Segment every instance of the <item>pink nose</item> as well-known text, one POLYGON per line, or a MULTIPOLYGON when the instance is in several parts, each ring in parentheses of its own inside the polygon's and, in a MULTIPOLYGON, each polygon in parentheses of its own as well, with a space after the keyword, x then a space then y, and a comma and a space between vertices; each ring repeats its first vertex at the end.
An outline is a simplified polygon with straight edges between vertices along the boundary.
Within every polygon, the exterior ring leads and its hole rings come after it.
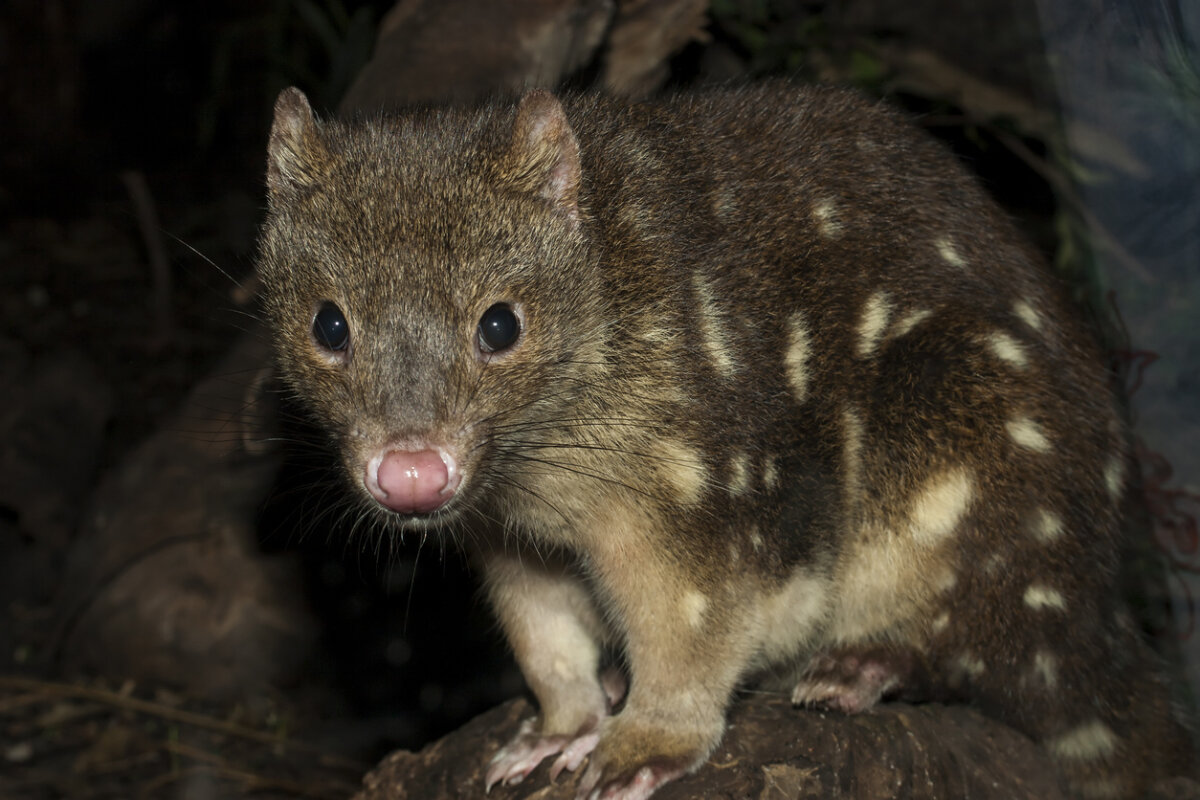
POLYGON ((365 484, 376 500, 391 510, 403 513, 428 513, 444 505, 453 495, 457 486, 457 472, 452 458, 430 449, 420 451, 390 450, 383 455, 377 466, 368 464, 365 484))

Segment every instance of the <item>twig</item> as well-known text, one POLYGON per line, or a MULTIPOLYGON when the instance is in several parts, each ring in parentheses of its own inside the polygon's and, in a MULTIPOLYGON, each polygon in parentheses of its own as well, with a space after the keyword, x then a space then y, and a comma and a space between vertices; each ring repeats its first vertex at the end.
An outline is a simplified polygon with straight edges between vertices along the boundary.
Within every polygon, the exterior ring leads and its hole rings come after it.
POLYGON ((44 696, 36 692, 31 692, 9 698, 0 701, 0 715, 6 714, 10 714, 24 707, 41 703, 45 700, 44 696))
POLYGON ((981 78, 930 50, 922 48, 904 48, 870 43, 863 46, 894 69, 891 87, 927 98, 941 98, 964 110, 972 119, 984 121, 1011 120, 1025 135, 1051 142, 1063 127, 1067 128, 1073 145, 1081 155, 1133 176, 1144 177, 1150 173, 1149 167, 1122 141, 1101 128, 1081 121, 1062 120, 1056 113, 1040 107, 1025 95, 981 78))
POLYGON ((191 759, 205 764, 220 765, 223 761, 222 757, 200 748, 174 741, 167 740, 159 743, 160 747, 167 752, 176 755, 191 759))
POLYGON ((1095 215, 1074 189, 1064 174, 1050 166, 1045 160, 1039 157, 1014 135, 992 128, 993 134, 1015 155, 1041 176, 1084 222, 1105 248, 1109 250, 1117 261, 1146 283, 1152 285, 1159 282, 1120 242, 1095 215))
POLYGON ((154 764, 161 756, 154 750, 147 750, 123 759, 111 761, 98 765, 90 765, 85 768, 81 769, 76 761, 75 771, 87 774, 91 778, 108 775, 119 775, 128 773, 139 767, 154 764))
MULTIPOLYGON (((168 785, 193 776, 201 776, 241 782, 247 791, 260 791, 274 789, 298 797, 330 798, 332 786, 328 784, 318 786, 311 783, 268 778, 246 771, 217 766, 195 766, 161 775, 143 784, 138 792, 141 797, 151 797, 156 795, 157 791, 168 785)), ((339 785, 335 791, 342 792, 348 795, 358 788, 339 785)))
POLYGON ((111 691, 89 687, 45 681, 17 676, 0 675, 0 688, 87 700, 134 712, 157 717, 166 720, 258 742, 275 747, 287 748, 320 756, 324 763, 364 772, 367 766, 351 759, 330 754, 321 748, 274 734, 264 732, 202 714, 174 708, 159 703, 121 695, 111 691))
POLYGON ((172 286, 169 262, 154 201, 144 174, 136 170, 127 170, 119 174, 130 196, 149 259, 153 289, 155 326, 154 343, 161 347, 171 340, 172 326, 170 309, 172 286))
MULTIPOLYGON (((870 49, 895 70, 893 85, 925 97, 939 97, 947 100, 963 110, 965 118, 991 131, 1010 151, 1038 173, 1079 216, 1118 263, 1148 284, 1156 284, 1157 280, 1119 241, 1088 207, 1065 176, 1027 148, 1019 139, 996 126, 994 121, 1008 119, 1016 122, 1020 130, 1045 142, 1052 141, 1063 124, 1055 114, 1037 107, 1031 100, 1019 93, 983 80, 927 49, 875 46, 870 49)), ((1073 134, 1072 142, 1085 155, 1131 175, 1144 176, 1149 171, 1145 164, 1118 139, 1094 127, 1077 122, 1068 124, 1073 134)))

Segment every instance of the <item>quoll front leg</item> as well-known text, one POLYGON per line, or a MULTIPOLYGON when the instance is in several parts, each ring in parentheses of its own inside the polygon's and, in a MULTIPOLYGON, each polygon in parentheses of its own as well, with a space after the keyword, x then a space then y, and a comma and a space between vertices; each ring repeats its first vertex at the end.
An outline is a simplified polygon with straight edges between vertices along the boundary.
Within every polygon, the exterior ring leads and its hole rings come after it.
POLYGON ((603 628, 583 584, 560 564, 502 553, 492 553, 483 558, 487 592, 527 682, 538 701, 539 716, 524 723, 515 737, 493 756, 485 777, 487 789, 498 783, 515 784, 525 779, 546 757, 558 756, 550 772, 555 778, 563 769, 575 770, 598 743, 600 723, 609 716, 616 694, 624 691, 623 683, 612 679, 602 683, 597 673, 603 628))
MULTIPOLYGON (((601 572, 602 578, 612 574, 609 590, 619 603, 616 616, 622 625, 630 674, 629 694, 623 709, 600 724, 598 741, 580 781, 577 798, 592 800, 645 800, 660 786, 698 768, 718 744, 724 732, 726 708, 735 685, 744 672, 753 649, 752 617, 739 599, 746 594, 732 584, 729 576, 713 576, 703 581, 664 558, 662 549, 647 548, 634 555, 644 567, 636 576, 623 577, 614 559, 612 572, 601 572)), ((628 557, 630 545, 622 553, 628 557)))

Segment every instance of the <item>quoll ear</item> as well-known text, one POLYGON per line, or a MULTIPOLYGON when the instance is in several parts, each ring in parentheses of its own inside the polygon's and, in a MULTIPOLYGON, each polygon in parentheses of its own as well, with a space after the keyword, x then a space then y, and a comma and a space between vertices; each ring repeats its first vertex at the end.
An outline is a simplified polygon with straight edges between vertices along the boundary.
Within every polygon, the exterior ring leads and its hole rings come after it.
POLYGON ((545 90, 535 89, 525 94, 518 107, 514 124, 512 140, 503 175, 515 188, 542 197, 572 220, 579 220, 578 195, 581 171, 578 144, 561 105, 553 95, 545 90))
POLYGON ((274 119, 269 139, 267 181, 270 194, 275 197, 315 185, 323 175, 323 166, 327 161, 327 153, 319 138, 317 121, 304 93, 295 87, 289 87, 280 94, 274 106, 274 119))

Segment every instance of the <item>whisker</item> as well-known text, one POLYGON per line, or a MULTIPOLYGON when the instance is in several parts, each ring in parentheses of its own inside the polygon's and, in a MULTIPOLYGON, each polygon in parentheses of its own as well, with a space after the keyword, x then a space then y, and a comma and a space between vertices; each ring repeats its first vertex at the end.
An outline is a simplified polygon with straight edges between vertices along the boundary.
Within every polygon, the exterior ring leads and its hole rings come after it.
POLYGON ((654 500, 653 495, 643 490, 614 478, 595 473, 579 466, 534 456, 518 451, 512 451, 511 455, 523 461, 542 464, 551 467, 620 487, 654 500))
MULTIPOLYGON (((528 494, 545 505, 559 516, 566 525, 570 525, 571 521, 567 515, 555 504, 548 500, 539 493, 527 486, 502 475, 496 475, 492 478, 498 482, 528 494)), ((505 535, 508 533, 508 526, 504 526, 505 535)))
POLYGON ((568 430, 593 428, 608 429, 619 427, 658 431, 663 428, 663 420, 628 418, 579 418, 570 417, 531 421, 524 421, 492 426, 494 431, 500 433, 517 433, 556 430, 568 430))
POLYGON ((237 280, 229 273, 209 257, 180 237, 168 231, 163 231, 164 234, 189 250, 195 255, 210 266, 227 279, 237 288, 242 288, 243 284, 237 280))

